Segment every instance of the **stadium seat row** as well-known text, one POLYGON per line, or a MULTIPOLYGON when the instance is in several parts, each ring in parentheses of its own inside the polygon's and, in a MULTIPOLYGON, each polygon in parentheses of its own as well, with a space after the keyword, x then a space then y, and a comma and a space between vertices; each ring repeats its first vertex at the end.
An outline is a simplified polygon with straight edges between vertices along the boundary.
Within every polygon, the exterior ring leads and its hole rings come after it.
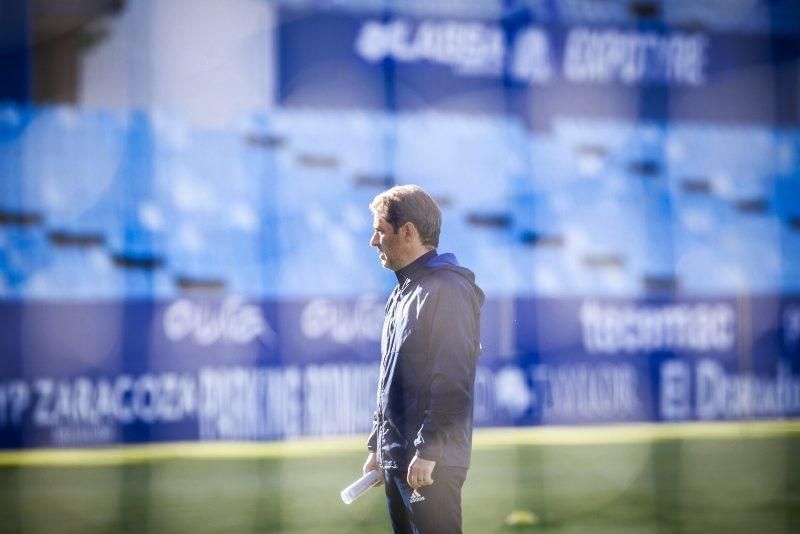
POLYGON ((565 119, 557 120, 551 132, 530 132, 516 119, 427 112, 400 114, 295 110, 243 115, 232 130, 198 129, 177 117, 157 113, 94 111, 61 106, 31 107, 0 105, 0 295, 4 298, 169 298, 187 291, 231 292, 253 297, 351 296, 386 292, 395 281, 380 269, 368 244, 372 223, 366 207, 375 194, 396 183, 419 183, 441 203, 445 220, 440 249, 455 251, 491 295, 589 295, 640 296, 656 293, 727 294, 734 292, 788 292, 800 290, 800 133, 784 129, 565 119))

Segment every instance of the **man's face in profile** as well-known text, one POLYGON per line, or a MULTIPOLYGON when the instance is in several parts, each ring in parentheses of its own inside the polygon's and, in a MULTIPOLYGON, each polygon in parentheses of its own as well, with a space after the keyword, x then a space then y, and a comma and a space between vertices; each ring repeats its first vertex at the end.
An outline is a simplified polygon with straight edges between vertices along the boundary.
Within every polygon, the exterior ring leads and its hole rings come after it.
POLYGON ((380 260, 383 267, 394 270, 398 269, 399 251, 401 246, 400 233, 395 233, 391 224, 381 218, 376 214, 373 219, 373 232, 370 245, 378 250, 380 260))

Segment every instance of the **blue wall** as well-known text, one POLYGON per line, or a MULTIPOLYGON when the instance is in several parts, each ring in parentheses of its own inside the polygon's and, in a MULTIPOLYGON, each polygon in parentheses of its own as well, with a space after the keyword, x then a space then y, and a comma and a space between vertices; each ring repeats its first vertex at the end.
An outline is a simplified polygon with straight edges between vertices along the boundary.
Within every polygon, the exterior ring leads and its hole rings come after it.
POLYGON ((782 3, 750 13, 742 5, 689 30, 684 23, 701 15, 680 2, 648 19, 610 9, 601 21, 568 9, 514 8, 442 13, 299 9, 285 3, 276 7, 277 108, 241 111, 224 127, 203 125, 177 110, 6 102, 0 115, 0 448, 197 439, 260 439, 366 433, 371 423, 384 299, 395 283, 368 245, 372 220, 366 206, 375 194, 394 184, 419 183, 440 202, 444 220, 440 251, 453 251, 487 292, 476 393, 476 423, 482 426, 774 418, 800 416, 800 45, 800 32, 782 3))

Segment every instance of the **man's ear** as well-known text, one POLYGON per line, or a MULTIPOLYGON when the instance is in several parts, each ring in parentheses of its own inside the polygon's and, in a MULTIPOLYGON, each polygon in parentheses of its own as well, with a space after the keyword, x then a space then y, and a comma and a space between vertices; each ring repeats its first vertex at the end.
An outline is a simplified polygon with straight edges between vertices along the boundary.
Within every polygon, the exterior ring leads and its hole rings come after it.
POLYGON ((410 222, 406 222, 401 228, 402 236, 407 239, 412 240, 416 234, 417 231, 414 225, 410 222))

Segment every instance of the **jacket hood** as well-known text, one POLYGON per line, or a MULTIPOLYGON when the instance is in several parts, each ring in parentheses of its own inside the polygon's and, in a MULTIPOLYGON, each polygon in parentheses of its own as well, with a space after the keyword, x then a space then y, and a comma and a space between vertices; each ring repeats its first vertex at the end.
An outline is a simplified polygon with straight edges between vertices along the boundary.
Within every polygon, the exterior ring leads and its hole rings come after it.
POLYGON ((431 271, 446 270, 457 273, 469 281, 479 301, 479 306, 483 305, 485 298, 484 291, 475 283, 475 274, 467 268, 460 266, 457 259, 454 254, 451 253, 435 254, 425 265, 426 269, 431 271))

